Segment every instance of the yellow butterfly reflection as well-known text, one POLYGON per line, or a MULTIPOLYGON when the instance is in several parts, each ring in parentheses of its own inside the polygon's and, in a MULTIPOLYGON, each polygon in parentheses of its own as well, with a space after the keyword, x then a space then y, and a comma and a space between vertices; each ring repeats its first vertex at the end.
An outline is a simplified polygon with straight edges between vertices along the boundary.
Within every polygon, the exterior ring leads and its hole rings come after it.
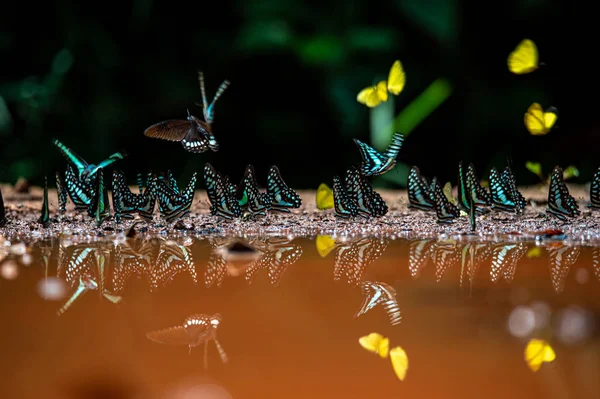
POLYGON ((387 358, 389 356, 396 376, 402 381, 405 379, 408 368, 408 358, 406 353, 403 348, 397 346, 390 350, 389 347, 389 338, 385 337, 377 333, 372 333, 359 339, 359 343, 364 349, 377 354, 382 358, 387 358))
POLYGON ((320 256, 324 258, 335 248, 336 243, 334 239, 330 236, 318 235, 315 240, 317 250, 320 256))
POLYGON ((547 341, 539 339, 531 339, 526 346, 524 355, 525 361, 530 369, 534 372, 538 371, 541 367, 542 363, 546 362, 550 362, 555 361, 556 355, 553 349, 547 341))
POLYGON ((376 85, 368 87, 360 91, 356 98, 358 102, 372 108, 377 106, 382 102, 387 102, 388 98, 388 92, 397 95, 404 89, 406 77, 401 62, 397 59, 393 64, 390 70, 387 81, 383 80, 378 82, 376 85))
POLYGON ((316 204, 318 209, 323 210, 330 209, 334 208, 334 201, 333 192, 331 188, 325 184, 321 183, 318 188, 316 194, 316 204))
POLYGON ((507 61, 509 71, 515 74, 524 74, 532 72, 538 68, 539 64, 537 47, 533 41, 529 39, 524 39, 509 55, 507 61))
POLYGON ((529 132, 533 135, 543 135, 547 134, 556 122, 558 114, 558 110, 554 107, 549 107, 544 111, 542 107, 539 103, 533 103, 528 109, 524 116, 524 123, 529 132))

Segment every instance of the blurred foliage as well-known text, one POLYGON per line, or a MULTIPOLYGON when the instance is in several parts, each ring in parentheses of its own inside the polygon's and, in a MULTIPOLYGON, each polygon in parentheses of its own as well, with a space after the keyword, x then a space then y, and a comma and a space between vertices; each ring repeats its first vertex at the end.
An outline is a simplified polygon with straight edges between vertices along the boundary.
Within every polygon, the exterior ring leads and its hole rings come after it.
MULTIPOLYGON (((598 123, 593 102, 578 102, 581 86, 592 92, 588 76, 593 76, 594 62, 572 63, 575 54, 588 52, 591 45, 585 40, 570 40, 572 21, 584 30, 586 14, 576 15, 567 1, 511 0, 490 5, 457 0, 386 0, 375 4, 366 0, 307 2, 296 0, 251 0, 205 4, 142 0, 117 2, 106 16, 75 2, 40 3, 33 14, 26 3, 12 4, 1 14, 0 53, 5 61, 0 79, 0 181, 15 182, 20 175, 40 185, 44 176, 64 167, 65 162, 50 142, 56 136, 91 163, 124 148, 130 155, 118 164, 132 180, 136 170, 170 170, 187 178, 207 161, 236 181, 242 176, 245 165, 253 163, 263 186, 269 165, 278 164, 287 183, 299 188, 314 188, 361 160, 351 138, 357 137, 379 149, 385 148, 394 129, 409 134, 399 155, 399 167, 377 180, 375 185, 404 186, 409 165, 417 164, 424 175, 455 183, 458 160, 472 161, 483 174, 492 166, 503 167, 510 156, 519 184, 535 183, 535 178, 525 167, 526 160, 537 159, 546 171, 556 164, 577 166, 582 175, 573 181, 588 181, 597 166, 593 151, 598 145, 598 123), (167 119, 185 118, 187 110, 200 117, 201 109, 193 105, 201 99, 196 78, 198 68, 204 71, 210 98, 223 79, 232 81, 216 108, 214 132, 222 147, 218 153, 188 154, 181 145, 143 137, 143 131, 152 124, 167 119), (388 66, 396 59, 402 60, 408 80, 404 92, 372 111, 355 101, 359 89, 385 78, 388 66), (527 76, 513 76, 506 69, 506 56, 524 36, 535 41, 546 66, 527 76), (545 137, 530 137, 523 124, 523 114, 533 101, 558 107, 561 123, 545 137)), ((594 37, 578 31, 578 38, 594 37)))

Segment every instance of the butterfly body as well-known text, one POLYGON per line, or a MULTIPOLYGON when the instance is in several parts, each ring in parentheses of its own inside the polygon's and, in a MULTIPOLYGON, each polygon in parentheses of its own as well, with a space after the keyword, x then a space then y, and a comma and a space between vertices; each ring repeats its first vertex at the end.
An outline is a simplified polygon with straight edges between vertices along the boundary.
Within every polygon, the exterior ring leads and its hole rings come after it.
POLYGON ((408 181, 408 195, 409 203, 406 207, 417 209, 424 211, 430 211, 435 209, 435 202, 429 188, 430 185, 427 181, 421 174, 419 169, 417 166, 413 166, 409 172, 408 181))
POLYGON ((403 142, 403 135, 400 133, 394 133, 390 146, 382 153, 380 153, 370 146, 357 139, 353 139, 358 148, 363 162, 362 163, 359 168, 360 172, 363 176, 376 176, 381 175, 392 169, 396 164, 396 159, 403 142))
POLYGON ((205 92, 203 72, 199 72, 199 80, 203 103, 204 122, 188 112, 188 117, 184 120, 169 120, 157 123, 151 126, 145 130, 144 135, 148 137, 171 141, 180 142, 185 150, 192 153, 201 153, 205 152, 209 149, 214 152, 218 151, 220 147, 215 137, 212 132, 212 126, 214 115, 214 105, 218 99, 229 85, 229 81, 225 80, 220 86, 211 103, 208 105, 205 92))
POLYGON ((564 181, 562 168, 556 165, 551 175, 550 185, 548 197, 548 204, 546 212, 556 217, 561 220, 566 221, 568 217, 575 217, 580 215, 577 202, 570 194, 564 181))

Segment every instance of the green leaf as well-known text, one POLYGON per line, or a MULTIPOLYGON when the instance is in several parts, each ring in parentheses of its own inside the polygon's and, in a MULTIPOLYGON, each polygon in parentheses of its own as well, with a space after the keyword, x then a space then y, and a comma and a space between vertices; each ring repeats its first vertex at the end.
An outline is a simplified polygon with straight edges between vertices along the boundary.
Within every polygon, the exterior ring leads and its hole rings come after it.
POLYGON ((458 12, 457 5, 455 0, 428 0, 424 1, 404 0, 398 0, 399 8, 406 13, 409 18, 415 22, 432 35, 440 42, 446 44, 452 44, 456 41, 458 29, 457 28, 458 12))
POLYGON ((338 37, 331 35, 318 35, 299 43, 297 50, 300 56, 306 64, 321 65, 336 65, 341 63, 344 59, 346 54, 341 41, 338 37))
POLYGON ((537 176, 543 181, 544 179, 542 172, 542 168, 540 163, 538 162, 527 161, 525 165, 527 169, 533 173, 537 176))
POLYGON ((363 26, 352 28, 347 37, 347 44, 354 50, 362 51, 360 50, 381 52, 390 51, 396 47, 398 42, 396 31, 390 28, 386 28, 363 26))
POLYGON ((563 172, 563 176, 564 180, 567 180, 573 177, 577 177, 579 176, 579 172, 577 168, 575 166, 571 165, 570 164, 563 172))

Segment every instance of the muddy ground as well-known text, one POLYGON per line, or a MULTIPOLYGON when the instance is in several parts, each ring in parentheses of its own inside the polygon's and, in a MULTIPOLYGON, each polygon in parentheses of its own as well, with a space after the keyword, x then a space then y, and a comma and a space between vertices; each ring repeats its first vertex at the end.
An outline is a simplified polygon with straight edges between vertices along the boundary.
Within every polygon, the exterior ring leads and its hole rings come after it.
MULTIPOLYGON (((438 224, 434 213, 407 209, 407 195, 405 190, 377 190, 387 202, 390 211, 382 218, 343 220, 335 217, 333 210, 322 211, 316 208, 314 191, 298 191, 303 201, 302 207, 289 214, 273 213, 255 219, 227 221, 210 215, 208 199, 204 190, 198 190, 196 194, 191 214, 178 223, 167 225, 156 212, 154 222, 148 223, 142 220, 132 228, 136 233, 181 234, 192 234, 198 236, 242 236, 269 235, 297 237, 318 235, 407 237, 418 236, 428 237, 443 234, 469 234, 471 230, 468 217, 461 217, 450 224, 438 224)), ((477 218, 477 235, 491 235, 519 233, 527 236, 536 234, 543 230, 560 229, 571 238, 580 241, 600 241, 600 212, 591 212, 587 206, 589 199, 589 186, 569 185, 570 192, 578 201, 582 215, 564 222, 546 214, 547 188, 534 187, 520 188, 530 203, 521 217, 511 213, 493 211, 477 218)), ((16 193, 11 186, 1 185, 9 223, 0 230, 0 235, 36 238, 53 236, 61 233, 98 236, 130 231, 133 221, 127 220, 116 226, 112 220, 105 221, 99 229, 93 220, 82 212, 75 212, 70 200, 66 215, 58 216, 56 190, 49 190, 50 212, 55 221, 46 229, 38 222, 42 201, 42 189, 38 187, 29 188, 29 193, 16 193)))

